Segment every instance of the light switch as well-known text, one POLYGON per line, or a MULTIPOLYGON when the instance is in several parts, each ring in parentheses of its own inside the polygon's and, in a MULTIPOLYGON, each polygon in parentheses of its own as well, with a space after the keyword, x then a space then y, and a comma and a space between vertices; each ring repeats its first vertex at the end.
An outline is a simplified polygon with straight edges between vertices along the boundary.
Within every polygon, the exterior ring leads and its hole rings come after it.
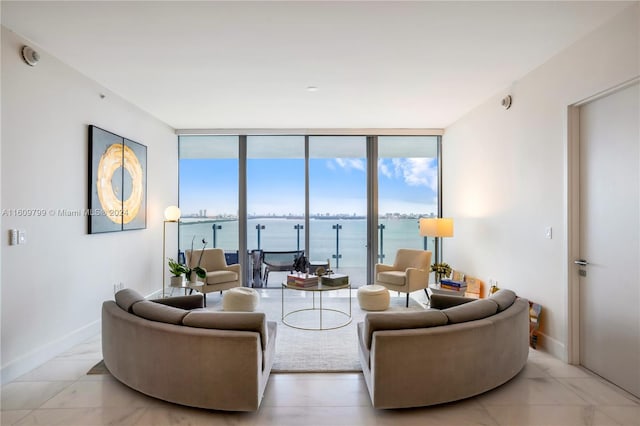
POLYGON ((545 230, 545 238, 550 239, 552 239, 552 227, 546 227, 545 230))
POLYGON ((24 230, 18 230, 18 244, 26 244, 26 231, 24 230))

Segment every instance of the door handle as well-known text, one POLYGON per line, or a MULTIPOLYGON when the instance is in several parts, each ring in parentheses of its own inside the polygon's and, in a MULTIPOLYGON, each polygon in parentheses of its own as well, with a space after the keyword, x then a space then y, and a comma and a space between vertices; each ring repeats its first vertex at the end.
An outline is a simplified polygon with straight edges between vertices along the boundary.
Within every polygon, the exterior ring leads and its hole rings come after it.
POLYGON ((582 259, 579 259, 574 261, 574 264, 582 266, 584 266, 588 265, 588 262, 586 260, 582 259))

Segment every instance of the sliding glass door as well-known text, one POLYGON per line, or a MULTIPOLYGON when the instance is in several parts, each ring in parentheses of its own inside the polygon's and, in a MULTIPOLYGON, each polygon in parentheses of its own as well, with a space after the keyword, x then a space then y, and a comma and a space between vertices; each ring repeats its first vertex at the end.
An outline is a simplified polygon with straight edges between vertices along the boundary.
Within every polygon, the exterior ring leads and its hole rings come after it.
POLYGON ((309 255, 311 261, 329 261, 333 271, 349 274, 352 288, 367 284, 366 275, 367 243, 367 180, 366 137, 360 136, 309 136, 309 255))
MULTIPOLYGON (((269 251, 291 251, 304 250, 305 246, 304 230, 305 216, 305 145, 303 136, 247 136, 247 143, 247 246, 249 253, 256 250, 269 251)), ((262 284, 273 287, 278 286, 286 277, 286 271, 269 272, 268 281, 262 284)))

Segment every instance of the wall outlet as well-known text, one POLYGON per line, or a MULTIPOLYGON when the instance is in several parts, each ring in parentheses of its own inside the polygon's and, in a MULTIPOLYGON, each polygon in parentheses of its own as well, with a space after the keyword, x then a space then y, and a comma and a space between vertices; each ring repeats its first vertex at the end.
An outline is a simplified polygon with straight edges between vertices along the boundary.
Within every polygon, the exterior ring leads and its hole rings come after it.
POLYGON ((10 245, 17 245, 18 243, 18 230, 16 229, 11 229, 9 232, 9 240, 10 245))

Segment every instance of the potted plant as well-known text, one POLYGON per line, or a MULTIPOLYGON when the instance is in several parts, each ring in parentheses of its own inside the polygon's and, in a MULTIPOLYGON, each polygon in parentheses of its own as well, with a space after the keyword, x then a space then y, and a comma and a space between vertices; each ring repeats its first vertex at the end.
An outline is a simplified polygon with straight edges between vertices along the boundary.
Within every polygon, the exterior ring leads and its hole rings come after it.
POLYGON ((189 268, 184 265, 177 262, 174 259, 168 258, 168 265, 172 276, 170 281, 170 285, 175 287, 178 286, 182 286, 184 279, 185 275, 189 272, 189 268))

